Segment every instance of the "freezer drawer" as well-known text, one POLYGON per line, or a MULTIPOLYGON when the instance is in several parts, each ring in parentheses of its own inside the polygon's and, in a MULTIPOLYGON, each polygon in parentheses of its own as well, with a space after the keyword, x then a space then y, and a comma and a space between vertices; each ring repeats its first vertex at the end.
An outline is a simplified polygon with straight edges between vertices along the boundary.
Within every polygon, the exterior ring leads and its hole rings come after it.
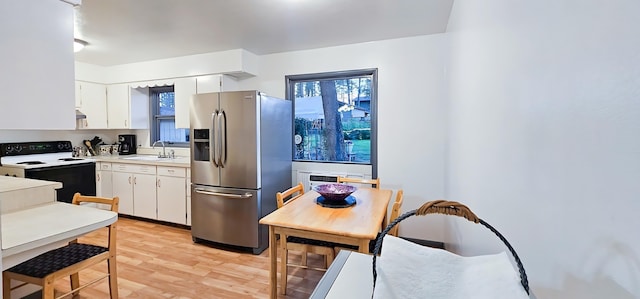
POLYGON ((193 237, 214 242, 236 246, 255 248, 259 247, 258 215, 260 198, 260 190, 227 188, 216 188, 193 184, 191 192, 191 207, 192 225, 191 229, 193 237))

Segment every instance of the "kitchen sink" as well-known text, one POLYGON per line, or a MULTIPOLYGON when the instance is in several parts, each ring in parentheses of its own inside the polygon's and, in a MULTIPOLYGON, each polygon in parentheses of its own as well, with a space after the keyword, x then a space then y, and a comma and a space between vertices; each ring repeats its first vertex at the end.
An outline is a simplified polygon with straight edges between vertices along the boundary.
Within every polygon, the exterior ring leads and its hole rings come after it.
POLYGON ((168 161, 172 159, 168 157, 165 158, 161 158, 156 156, 132 156, 134 157, 129 157, 123 158, 121 159, 129 160, 148 161, 168 161))

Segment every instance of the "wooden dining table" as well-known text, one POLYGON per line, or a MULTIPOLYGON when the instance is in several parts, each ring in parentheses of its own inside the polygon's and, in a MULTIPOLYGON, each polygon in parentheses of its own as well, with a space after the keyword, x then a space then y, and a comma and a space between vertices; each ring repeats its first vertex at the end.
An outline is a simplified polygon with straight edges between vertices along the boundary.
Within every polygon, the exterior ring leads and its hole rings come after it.
POLYGON ((276 236, 281 235, 280 242, 286 242, 286 236, 293 236, 357 246, 359 252, 369 253, 369 241, 374 240, 386 221, 387 210, 392 194, 391 190, 368 188, 358 188, 352 195, 356 200, 356 204, 352 206, 343 208, 330 208, 319 205, 316 201, 320 194, 314 191, 307 192, 261 219, 260 224, 269 225, 270 286, 270 298, 277 298, 277 253, 276 236))

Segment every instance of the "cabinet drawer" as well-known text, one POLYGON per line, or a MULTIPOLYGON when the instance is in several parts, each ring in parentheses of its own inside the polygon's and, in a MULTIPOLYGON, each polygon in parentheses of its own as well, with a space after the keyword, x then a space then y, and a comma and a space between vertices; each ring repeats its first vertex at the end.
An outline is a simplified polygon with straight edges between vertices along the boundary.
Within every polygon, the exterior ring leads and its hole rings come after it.
POLYGON ((156 165, 136 164, 113 163, 112 164, 112 171, 121 172, 126 172, 146 174, 156 174, 156 165))
POLYGON ((100 170, 107 171, 111 171, 112 169, 112 164, 110 163, 104 162, 100 162, 98 169, 100 170))
POLYGON ((182 167, 174 167, 162 166, 158 166, 157 169, 157 175, 161 176, 182 177, 186 177, 186 168, 182 167))

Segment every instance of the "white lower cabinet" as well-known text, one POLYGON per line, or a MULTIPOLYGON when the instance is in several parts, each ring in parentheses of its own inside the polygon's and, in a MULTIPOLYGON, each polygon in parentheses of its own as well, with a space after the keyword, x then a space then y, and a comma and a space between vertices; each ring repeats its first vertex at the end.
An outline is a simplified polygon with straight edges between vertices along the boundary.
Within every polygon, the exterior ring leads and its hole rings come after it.
MULTIPOLYGON (((111 163, 105 162, 96 162, 96 196, 109 198, 113 198, 113 182, 112 173, 111 169, 112 167, 111 163)), ((97 204, 98 207, 102 209, 110 210, 111 206, 104 204, 97 204)))
POLYGON ((157 219, 163 221, 181 224, 186 224, 186 180, 186 169, 183 167, 172 167, 158 166, 157 187, 157 219))
POLYGON ((112 167, 111 163, 105 162, 96 162, 96 195, 102 197, 113 198, 113 185, 112 172, 111 167, 112 167))
POLYGON ((128 215, 133 215, 133 181, 132 174, 127 172, 123 172, 113 171, 112 174, 113 191, 113 195, 119 197, 119 206, 118 213, 128 215))
POLYGON ((190 168, 185 169, 187 173, 186 184, 186 190, 187 194, 186 199, 186 216, 187 214, 186 221, 186 225, 192 226, 191 225, 191 184, 190 179, 191 181, 191 175, 190 168))
MULTIPOLYGON (((135 173, 133 177, 133 182, 134 186, 133 190, 134 206, 134 216, 152 219, 157 219, 156 200, 156 174, 147 174, 135 173)), ((155 169, 152 165, 146 167, 153 167, 155 169)))
POLYGON ((112 166, 113 192, 113 196, 118 196, 120 199, 119 212, 123 214, 137 216, 147 218, 156 219, 156 166, 152 165, 113 163, 112 166))
POLYGON ((111 175, 113 196, 119 196, 120 200, 119 213, 128 215, 174 223, 190 225, 190 196, 188 172, 189 168, 168 166, 157 166, 144 164, 110 163, 111 169, 111 175))

